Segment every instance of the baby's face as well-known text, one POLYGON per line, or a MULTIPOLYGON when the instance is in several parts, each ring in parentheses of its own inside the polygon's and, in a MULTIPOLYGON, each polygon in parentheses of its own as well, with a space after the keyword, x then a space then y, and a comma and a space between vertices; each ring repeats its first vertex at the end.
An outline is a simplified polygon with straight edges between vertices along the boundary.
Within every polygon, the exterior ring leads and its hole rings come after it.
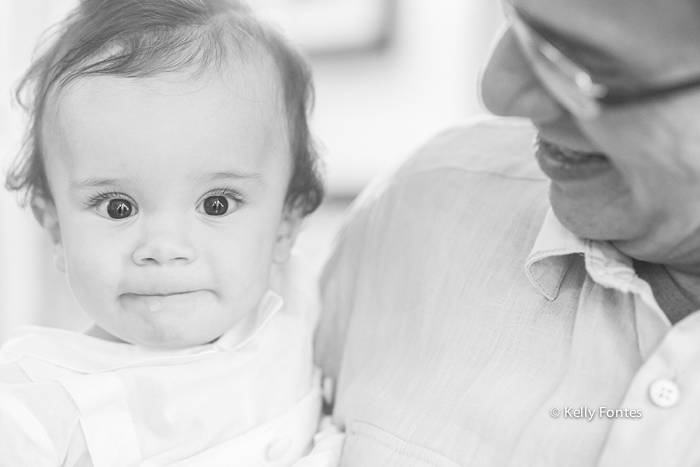
POLYGON ((61 92, 48 107, 44 125, 44 146, 49 185, 53 195, 60 238, 55 240, 57 261, 66 272, 76 300, 101 329, 127 342, 170 349, 211 342, 255 309, 268 286, 272 263, 285 261, 296 223, 284 213, 284 200, 291 169, 286 123, 272 74, 251 70, 242 77, 192 80, 182 76, 133 79, 109 76, 82 78, 61 92))

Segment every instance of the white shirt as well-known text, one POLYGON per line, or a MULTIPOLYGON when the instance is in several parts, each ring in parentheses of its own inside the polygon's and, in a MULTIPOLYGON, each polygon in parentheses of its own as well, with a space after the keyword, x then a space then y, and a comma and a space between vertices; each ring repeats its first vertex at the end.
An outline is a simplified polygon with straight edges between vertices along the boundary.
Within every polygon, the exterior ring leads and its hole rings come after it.
POLYGON ((106 341, 70 331, 36 327, 20 329, 9 339, 0 352, 0 466, 56 466, 60 465, 139 466, 289 466, 309 452, 319 423, 321 401, 319 375, 312 362, 312 333, 319 313, 313 278, 297 264, 291 264, 277 289, 279 293, 268 291, 261 302, 254 319, 236 326, 213 343, 180 350, 160 350, 106 341))
POLYGON ((596 412, 588 417, 610 419, 611 425, 598 465, 611 467, 623 465, 648 466, 674 466, 695 465, 700 463, 700 423, 696 420, 700 405, 700 313, 693 313, 673 327, 657 303, 649 284, 637 276, 632 266, 632 260, 608 243, 580 239, 564 228, 550 210, 527 263, 526 270, 534 285, 554 300, 566 270, 562 265, 572 253, 583 255, 588 276, 598 287, 598 298, 592 292, 585 299, 594 301, 595 308, 606 309, 604 295, 614 290, 621 298, 627 297, 632 305, 632 322, 639 355, 643 362, 634 375, 621 402, 614 407, 589 407, 596 412), (622 408, 622 412, 613 414, 612 410, 622 408), (548 276, 552 279, 548 284, 544 278, 548 276), (626 414, 624 408, 635 412, 626 414), (549 275, 558 270, 559 274, 549 275))
POLYGON ((351 467, 645 466, 700 466, 700 313, 693 313, 672 327, 659 307, 648 284, 635 274, 631 261, 608 243, 582 240, 565 230, 550 212, 547 194, 549 183, 532 156, 533 126, 519 119, 496 119, 442 133, 420 150, 395 173, 376 181, 360 198, 345 221, 322 278, 323 315, 317 336, 316 357, 324 372, 336 380, 334 421, 348 430, 341 465, 351 467))

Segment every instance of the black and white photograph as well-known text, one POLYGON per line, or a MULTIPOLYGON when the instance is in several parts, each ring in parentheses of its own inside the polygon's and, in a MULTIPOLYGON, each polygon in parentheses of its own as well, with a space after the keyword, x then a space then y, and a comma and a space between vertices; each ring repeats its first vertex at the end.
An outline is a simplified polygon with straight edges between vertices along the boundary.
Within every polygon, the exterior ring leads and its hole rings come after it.
POLYGON ((700 0, 1 0, 0 15, 0 467, 699 467, 700 455, 700 0))

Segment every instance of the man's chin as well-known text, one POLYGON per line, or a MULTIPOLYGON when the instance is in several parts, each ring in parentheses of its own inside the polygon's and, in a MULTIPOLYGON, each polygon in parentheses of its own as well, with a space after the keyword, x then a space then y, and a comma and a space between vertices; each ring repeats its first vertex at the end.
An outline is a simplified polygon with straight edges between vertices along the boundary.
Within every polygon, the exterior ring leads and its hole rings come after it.
POLYGON ((638 221, 635 217, 632 210, 618 207, 613 204, 602 205, 593 201, 588 202, 582 198, 573 199, 562 194, 553 189, 550 193, 550 202, 554 213, 561 224, 575 235, 583 239, 602 241, 622 241, 634 238, 639 235, 639 228, 638 221))

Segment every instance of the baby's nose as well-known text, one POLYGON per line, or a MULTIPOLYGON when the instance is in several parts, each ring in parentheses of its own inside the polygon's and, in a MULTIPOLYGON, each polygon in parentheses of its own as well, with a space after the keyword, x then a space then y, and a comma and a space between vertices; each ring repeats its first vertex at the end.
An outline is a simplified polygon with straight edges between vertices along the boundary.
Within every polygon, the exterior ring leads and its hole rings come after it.
POLYGON ((140 265, 159 264, 157 265, 176 264, 187 264, 193 261, 196 257, 196 253, 194 247, 185 234, 181 229, 161 229, 156 232, 150 232, 145 235, 143 241, 133 253, 133 259, 136 264, 140 265))

